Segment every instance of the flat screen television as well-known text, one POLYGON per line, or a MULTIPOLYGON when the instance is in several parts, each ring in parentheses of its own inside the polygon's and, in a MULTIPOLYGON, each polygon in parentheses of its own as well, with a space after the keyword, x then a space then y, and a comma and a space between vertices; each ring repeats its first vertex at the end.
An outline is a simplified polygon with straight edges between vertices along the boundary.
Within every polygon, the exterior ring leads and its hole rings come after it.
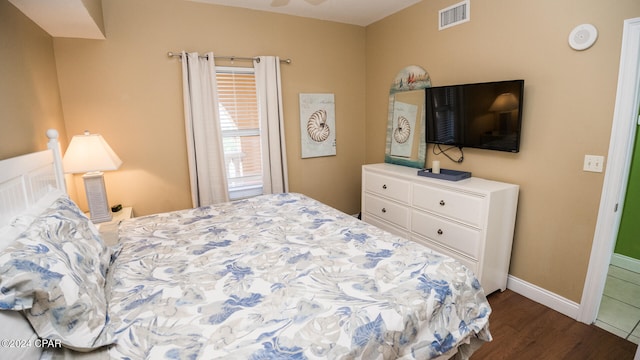
POLYGON ((427 143, 494 150, 519 153, 522 117, 524 80, 509 80, 503 81, 432 87, 426 89, 426 128, 425 135, 427 143))

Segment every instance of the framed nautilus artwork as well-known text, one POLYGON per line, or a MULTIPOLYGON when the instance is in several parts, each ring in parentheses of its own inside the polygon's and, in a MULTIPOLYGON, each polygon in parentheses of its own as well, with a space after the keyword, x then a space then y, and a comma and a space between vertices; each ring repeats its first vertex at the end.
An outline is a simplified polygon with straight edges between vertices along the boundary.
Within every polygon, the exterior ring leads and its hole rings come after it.
POLYGON ((414 65, 402 69, 396 76, 390 88, 386 146, 385 155, 385 162, 418 168, 424 168, 426 159, 425 123, 425 88, 431 87, 430 75, 422 68, 414 65))
POLYGON ((336 136, 335 113, 335 105, 334 94, 303 94, 299 94, 301 133, 301 144, 302 158, 306 158, 328 156, 336 155, 336 136))

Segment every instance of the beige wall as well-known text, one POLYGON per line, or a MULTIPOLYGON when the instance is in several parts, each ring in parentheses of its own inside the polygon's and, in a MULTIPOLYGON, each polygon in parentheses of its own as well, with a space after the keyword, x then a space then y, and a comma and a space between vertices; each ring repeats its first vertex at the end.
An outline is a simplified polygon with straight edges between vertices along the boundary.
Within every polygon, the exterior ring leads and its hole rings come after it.
POLYGON ((567 1, 544 0, 536 1, 512 1, 488 0, 471 2, 471 22, 438 32, 438 10, 458 2, 453 0, 428 0, 367 27, 367 110, 366 163, 383 162, 388 87, 395 74, 406 65, 420 65, 429 72, 434 86, 521 78, 525 80, 523 124, 520 153, 512 154, 483 150, 465 149, 463 164, 456 164, 441 156, 434 156, 429 147, 427 163, 438 158, 444 168, 470 171, 476 176, 519 184, 521 190, 510 274, 574 301, 580 302, 591 249, 604 174, 582 172, 584 154, 607 155, 616 91, 623 20, 640 16, 640 2, 633 0, 616 1, 615 6, 599 0, 567 1), (591 49, 582 52, 572 51, 567 42, 569 32, 580 23, 592 23, 599 29, 599 39, 591 49))
MULTIPOLYGON (((179 0, 112 0, 102 2, 107 40, 53 39, 66 124, 69 137, 86 129, 104 136, 124 162, 120 170, 105 174, 110 202, 133 206, 136 214, 146 214, 190 207, 190 201, 183 117, 181 66, 179 59, 167 57, 167 52, 185 50, 239 56, 274 55, 294 60, 291 65, 282 65, 283 98, 289 170, 290 191, 304 193, 349 213, 357 213, 359 209, 360 166, 364 161, 365 57, 365 29, 361 27, 179 0), (298 93, 334 93, 336 102, 337 136, 337 156, 301 160, 298 93)), ((85 206, 84 196, 78 196, 79 205, 85 206)))
POLYGON ((0 103, 4 111, 0 135, 0 158, 45 147, 40 134, 48 127, 66 128, 69 137, 86 129, 103 134, 126 163, 119 171, 109 173, 106 180, 111 201, 134 206, 138 215, 190 207, 182 114, 180 61, 166 57, 166 51, 213 51, 221 55, 276 55, 293 58, 293 65, 283 65, 282 74, 291 190, 305 193, 351 214, 359 210, 360 164, 383 161, 388 89, 395 74, 406 65, 420 65, 430 73, 434 85, 521 78, 526 80, 523 134, 520 154, 513 154, 467 149, 464 164, 457 165, 429 153, 429 161, 438 158, 444 167, 472 171, 473 175, 520 184, 521 192, 511 269, 512 275, 575 301, 580 301, 596 221, 603 175, 581 171, 584 154, 607 155, 615 95, 623 19, 640 16, 638 0, 619 0, 615 6, 597 0, 569 1, 473 1, 470 22, 441 32, 437 31, 437 11, 457 1, 427 0, 366 28, 177 0, 110 0, 103 3, 107 40, 54 39, 55 61, 51 55, 50 38, 18 14, 6 0, 0 0, 0 70, 9 81, 0 82, 0 103), (336 93, 338 156, 304 160, 300 159, 298 93, 327 92, 336 93), (573 26, 592 22, 600 31, 598 42, 590 49, 579 53, 568 48, 567 37, 573 26), (61 110, 56 104, 55 75, 50 68, 56 62, 65 117, 61 124, 61 110), (12 59, 6 54, 17 51, 20 59, 12 59))
POLYGON ((61 143, 66 144, 66 135, 62 113, 52 40, 50 36, 25 16, 16 8, 6 0, 0 0, 0 159, 3 159, 35 151, 45 150, 47 143, 45 133, 48 128, 59 129, 61 143))

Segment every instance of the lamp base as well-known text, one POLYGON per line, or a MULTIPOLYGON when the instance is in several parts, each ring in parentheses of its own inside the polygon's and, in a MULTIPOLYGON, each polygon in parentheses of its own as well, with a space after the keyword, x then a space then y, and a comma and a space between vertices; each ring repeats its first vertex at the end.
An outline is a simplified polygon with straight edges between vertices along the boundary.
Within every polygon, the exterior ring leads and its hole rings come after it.
POLYGON ((112 215, 108 203, 104 181, 103 172, 91 172, 83 175, 83 177, 86 195, 89 207, 90 216, 91 222, 98 223, 111 221, 112 215))

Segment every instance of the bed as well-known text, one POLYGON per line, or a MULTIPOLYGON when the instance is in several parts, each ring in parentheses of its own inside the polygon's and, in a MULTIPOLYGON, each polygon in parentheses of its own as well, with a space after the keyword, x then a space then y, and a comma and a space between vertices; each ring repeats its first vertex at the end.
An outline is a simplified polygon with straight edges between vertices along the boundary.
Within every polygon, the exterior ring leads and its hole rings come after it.
POLYGON ((122 221, 118 229, 118 244, 107 247, 96 228, 66 195, 55 131, 49 131, 49 150, 0 161, 0 324, 0 354, 11 354, 11 358, 122 359, 466 359, 484 342, 491 340, 488 321, 491 309, 476 277, 460 263, 413 242, 395 236, 301 194, 291 193, 268 195, 206 207, 156 214, 122 221))

